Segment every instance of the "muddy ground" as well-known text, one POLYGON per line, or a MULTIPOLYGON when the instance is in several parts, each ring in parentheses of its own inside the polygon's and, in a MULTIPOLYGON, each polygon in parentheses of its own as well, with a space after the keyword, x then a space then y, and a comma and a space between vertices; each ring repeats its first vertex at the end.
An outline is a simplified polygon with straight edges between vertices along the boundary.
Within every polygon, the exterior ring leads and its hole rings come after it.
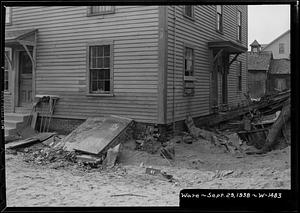
POLYGON ((96 168, 90 169, 74 163, 54 162, 47 164, 38 164, 31 161, 26 162, 24 156, 29 154, 21 151, 17 152, 6 152, 6 185, 7 207, 20 206, 179 206, 179 193, 181 189, 192 188, 223 189, 290 189, 290 147, 273 151, 263 155, 233 155, 210 145, 205 140, 199 140, 191 144, 175 143, 176 158, 174 162, 169 162, 157 154, 153 155, 143 151, 134 150, 134 141, 127 142, 122 149, 118 165, 111 169, 96 168), (145 169, 149 166, 159 169, 173 176, 173 182, 160 175, 156 176, 145 174, 145 169))

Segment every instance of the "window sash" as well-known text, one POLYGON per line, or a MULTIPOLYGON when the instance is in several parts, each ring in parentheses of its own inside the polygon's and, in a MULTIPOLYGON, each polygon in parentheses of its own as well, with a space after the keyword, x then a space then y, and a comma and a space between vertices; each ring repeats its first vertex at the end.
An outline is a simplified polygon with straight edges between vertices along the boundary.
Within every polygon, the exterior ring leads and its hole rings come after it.
POLYGON ((184 68, 185 76, 193 76, 194 74, 194 50, 192 48, 186 47, 185 48, 185 55, 184 68))
POLYGON ((184 7, 184 14, 189 17, 193 17, 194 16, 193 11, 193 6, 191 5, 187 5, 185 6, 184 7))
POLYGON ((223 31, 223 9, 222 5, 216 5, 217 17, 217 30, 221 32, 223 31))
POLYGON ((111 77, 111 45, 92 45, 94 46, 89 46, 89 73, 90 77, 89 82, 90 87, 89 90, 90 93, 110 93, 112 88, 111 89, 112 84, 111 77))
POLYGON ((279 54, 283 54, 284 52, 284 43, 279 43, 279 54))
POLYGON ((89 12, 91 15, 100 14, 114 13, 114 8, 115 10, 114 6, 90 6, 89 8, 89 12))

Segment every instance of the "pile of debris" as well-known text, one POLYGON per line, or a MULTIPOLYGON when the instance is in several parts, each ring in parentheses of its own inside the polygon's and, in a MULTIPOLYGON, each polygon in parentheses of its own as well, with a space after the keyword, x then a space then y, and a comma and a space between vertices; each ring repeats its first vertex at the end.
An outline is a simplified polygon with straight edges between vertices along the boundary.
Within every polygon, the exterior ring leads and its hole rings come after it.
MULTIPOLYGON (((279 138, 283 136, 288 145, 290 140, 290 91, 287 91, 279 93, 265 96, 258 101, 249 105, 249 109, 242 114, 238 114, 243 116, 241 120, 236 120, 235 123, 229 123, 233 120, 227 119, 221 119, 226 128, 221 129, 227 129, 226 133, 216 129, 215 132, 210 131, 196 127, 191 116, 188 116, 186 120, 186 125, 192 137, 196 139, 200 137, 209 141, 216 146, 223 146, 228 152, 233 153, 259 154, 267 152, 274 148, 279 138), (236 124, 235 128, 230 129, 228 124, 236 124)), ((221 115, 226 118, 226 114, 221 115)), ((232 114, 232 112, 228 112, 228 114, 232 114)))
POLYGON ((108 169, 114 166, 117 160, 121 147, 122 142, 126 141, 129 135, 127 131, 130 131, 133 120, 116 116, 108 116, 110 117, 93 118, 89 118, 66 137, 62 139, 57 138, 55 133, 40 133, 30 138, 23 140, 13 142, 6 144, 6 150, 24 151, 25 160, 28 162, 33 162, 44 165, 50 163, 63 161, 88 165, 94 167, 105 165, 108 169), (25 148, 29 146, 31 148, 25 148))

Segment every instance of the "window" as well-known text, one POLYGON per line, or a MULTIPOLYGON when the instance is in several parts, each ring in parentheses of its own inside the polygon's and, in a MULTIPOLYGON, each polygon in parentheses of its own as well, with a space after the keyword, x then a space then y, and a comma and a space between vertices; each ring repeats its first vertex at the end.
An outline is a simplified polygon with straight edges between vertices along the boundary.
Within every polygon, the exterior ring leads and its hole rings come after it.
POLYGON ((237 66, 238 64, 237 69, 237 78, 238 82, 237 87, 238 91, 242 91, 242 63, 241 61, 237 61, 237 66))
MULTIPOLYGON (((4 91, 8 91, 9 89, 9 68, 10 70, 9 65, 9 63, 6 57, 5 58, 4 76, 4 91)), ((9 55, 9 52, 7 51, 5 51, 5 55, 9 55)))
POLYGON ((239 41, 243 40, 242 39, 242 15, 240 11, 238 11, 237 16, 237 36, 239 41))
POLYGON ((185 5, 184 8, 184 15, 188 17, 193 18, 194 16, 194 10, 192 5, 185 5))
POLYGON ((88 15, 100 15, 114 13, 115 11, 115 7, 113 6, 90 6, 88 10, 88 15))
POLYGON ((90 89, 89 87, 90 93, 99 93, 97 94, 109 93, 112 91, 111 72, 112 72, 111 67, 112 54, 111 51, 111 45, 97 45, 93 46, 89 46, 89 61, 90 89))
POLYGON ((284 43, 279 43, 279 54, 284 54, 284 43))
POLYGON ((12 19, 11 14, 11 7, 6 7, 5 14, 5 24, 9 24, 7 25, 11 24, 11 17, 12 19))
POLYGON ((193 76, 194 74, 194 50, 192 48, 186 47, 185 48, 185 53, 184 68, 185 76, 193 76))
POLYGON ((222 5, 218 5, 216 6, 217 12, 217 31, 222 32, 223 32, 223 10, 222 5))

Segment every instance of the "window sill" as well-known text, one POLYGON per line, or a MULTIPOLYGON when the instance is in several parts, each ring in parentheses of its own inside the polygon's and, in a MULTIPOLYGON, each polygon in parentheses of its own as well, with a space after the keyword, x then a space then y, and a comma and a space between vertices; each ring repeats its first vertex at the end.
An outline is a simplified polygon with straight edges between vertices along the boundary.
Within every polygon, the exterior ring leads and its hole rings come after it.
POLYGON ((95 13, 93 14, 91 13, 87 14, 88 17, 95 16, 101 16, 101 18, 104 18, 104 16, 109 14, 113 14, 116 12, 113 11, 111 12, 95 13))
POLYGON ((183 13, 183 17, 193 22, 195 22, 195 17, 191 17, 184 14, 183 13))
POLYGON ((114 94, 112 93, 87 93, 86 96, 91 97, 114 97, 114 94))
POLYGON ((216 32, 222 35, 224 35, 224 32, 216 29, 216 32))

